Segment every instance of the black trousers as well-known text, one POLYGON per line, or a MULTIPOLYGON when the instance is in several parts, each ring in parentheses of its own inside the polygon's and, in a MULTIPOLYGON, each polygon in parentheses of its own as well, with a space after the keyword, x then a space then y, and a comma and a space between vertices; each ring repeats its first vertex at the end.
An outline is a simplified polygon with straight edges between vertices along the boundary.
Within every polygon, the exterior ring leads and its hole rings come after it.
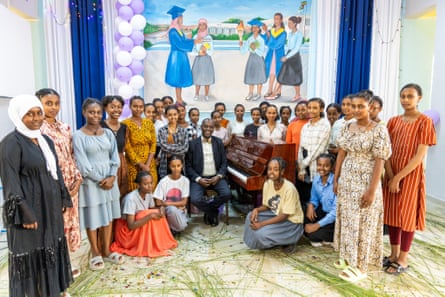
MULTIPOLYGON (((313 242, 323 242, 321 241, 329 242, 333 242, 335 227, 335 222, 330 224, 329 224, 322 227, 318 230, 314 232, 310 233, 304 233, 309 240, 313 242)), ((317 222, 326 216, 327 213, 323 211, 321 206, 319 206, 316 210, 316 212, 317 216, 316 221, 312 222, 306 217, 306 213, 305 212, 305 217, 304 224, 312 223, 316 223, 317 222)))

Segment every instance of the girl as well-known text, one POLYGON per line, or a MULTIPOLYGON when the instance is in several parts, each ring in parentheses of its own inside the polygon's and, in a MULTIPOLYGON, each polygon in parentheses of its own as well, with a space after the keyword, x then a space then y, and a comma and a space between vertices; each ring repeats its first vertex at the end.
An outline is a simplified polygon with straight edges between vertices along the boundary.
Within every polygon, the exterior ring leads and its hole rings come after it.
MULTIPOLYGON (((287 43, 287 53, 281 58, 282 66, 277 78, 278 83, 276 87, 275 96, 281 91, 281 85, 287 85, 294 86, 295 92, 295 96, 291 100, 292 102, 296 102, 302 99, 300 92, 300 86, 303 80, 302 67, 301 57, 299 51, 303 43, 303 34, 299 31, 297 27, 301 22, 301 17, 291 16, 288 20, 288 26, 291 31, 288 36, 287 43)), ((274 97, 270 99, 276 99, 274 97)))
POLYGON ((128 130, 126 125, 119 122, 119 118, 121 117, 124 104, 124 99, 120 96, 104 96, 102 99, 102 103, 107 114, 107 119, 101 122, 102 127, 110 129, 116 137, 120 161, 120 166, 118 170, 117 176, 117 180, 120 192, 122 198, 127 194, 129 190, 128 179, 128 172, 127 163, 125 157, 125 146, 128 140, 128 130))
POLYGON ((188 114, 190 122, 189 121, 190 124, 188 128, 187 127, 188 140, 196 139, 196 138, 201 136, 201 129, 199 124, 199 120, 200 114, 199 109, 195 107, 194 107, 189 110, 188 114))
POLYGON ((251 20, 247 23, 252 26, 251 27, 252 34, 245 43, 241 39, 239 42, 240 48, 242 53, 249 51, 249 57, 245 68, 244 81, 245 84, 249 85, 249 92, 245 99, 246 101, 252 100, 257 101, 261 96, 262 84, 264 84, 267 79, 265 69, 265 65, 263 56, 265 51, 265 47, 264 40, 260 35, 261 31, 261 27, 263 23, 256 19, 251 20), (257 87, 257 92, 254 96, 253 91, 255 84, 257 87))
POLYGON ((344 126, 337 140, 339 149, 334 179, 334 191, 337 195, 338 199, 334 244, 336 251, 339 251, 339 261, 335 263, 336 267, 344 269, 338 276, 350 282, 354 282, 367 277, 368 265, 381 265, 383 248, 383 206, 381 182, 381 176, 385 160, 389 158, 391 151, 389 136, 385 127, 370 120, 369 113, 369 98, 364 94, 360 93, 353 96, 351 105, 356 122, 350 123, 344 126))
POLYGON ((178 110, 178 116, 177 125, 183 128, 188 129, 186 128, 190 125, 189 124, 186 120, 186 108, 184 105, 177 103, 176 106, 178 110))
POLYGON ((214 110, 219 112, 221 116, 221 126, 225 128, 228 128, 229 124, 230 121, 224 117, 226 110, 226 105, 222 102, 216 102, 214 106, 214 110))
POLYGON ((271 104, 267 101, 264 101, 259 104, 259 107, 261 111, 261 121, 262 123, 266 123, 267 122, 266 117, 266 111, 267 107, 271 104))
POLYGON ((326 152, 329 140, 330 126, 329 122, 324 117, 323 111, 325 106, 323 100, 319 98, 313 98, 308 101, 308 109, 309 121, 302 127, 298 155, 298 166, 299 170, 298 175, 298 180, 302 182, 298 184, 301 200, 304 205, 309 201, 312 181, 316 174, 317 164, 316 160, 320 154, 326 152))
POLYGON ((156 111, 156 109, 153 103, 145 103, 144 106, 144 112, 145 118, 149 119, 153 124, 155 124, 157 116, 156 111))
POLYGON ((404 272, 408 269, 408 256, 415 230, 425 230, 426 201, 425 186, 425 179, 423 163, 428 147, 436 144, 436 135, 432 120, 420 112, 417 108, 419 102, 422 98, 422 88, 416 84, 407 84, 400 90, 400 101, 405 113, 390 119, 388 123, 388 129, 392 145, 393 154, 390 159, 385 162, 384 215, 384 223, 388 225, 391 248, 391 253, 389 257, 385 257, 383 265, 388 267, 385 272, 397 275, 404 272))
POLYGON ((217 111, 213 111, 211 114, 211 119, 213 120, 214 124, 214 132, 213 130, 212 136, 218 137, 222 140, 225 147, 230 143, 230 137, 229 133, 227 129, 221 126, 221 114, 217 111))
POLYGON ((330 103, 326 108, 326 110, 327 118, 331 126, 331 128, 334 124, 339 118, 341 114, 341 107, 339 104, 335 103, 330 103))
POLYGON ((338 149, 336 144, 336 140, 340 132, 343 127, 351 122, 355 121, 352 109, 351 108, 352 101, 353 95, 347 95, 342 99, 341 108, 341 109, 343 116, 342 118, 337 120, 332 126, 331 131, 329 143, 329 147, 328 149, 329 153, 336 155, 338 153, 338 149))
POLYGON ((281 106, 279 112, 281 120, 281 124, 287 127, 288 127, 289 123, 289 120, 291 116, 292 111, 290 107, 291 106, 281 106))
POLYGON ((163 96, 161 100, 162 100, 164 107, 164 111, 169 105, 173 105, 174 103, 174 101, 172 97, 167 95, 165 96, 163 96))
POLYGON ((159 208, 155 208, 155 204, 152 197, 153 179, 149 173, 145 171, 139 171, 134 182, 138 184, 138 188, 128 194, 125 198, 122 209, 122 218, 116 221, 115 228, 115 240, 110 249, 115 252, 137 257, 157 257, 170 255, 169 250, 177 247, 177 243, 174 239, 169 229, 167 220, 166 220, 163 207, 159 208))
POLYGON ((131 117, 121 122, 128 127, 129 133, 128 141, 126 145, 126 156, 128 171, 128 180, 129 186, 128 191, 133 191, 139 186, 134 182, 137 172, 142 170, 147 171, 152 175, 154 184, 157 184, 156 162, 154 157, 156 150, 156 133, 153 123, 148 119, 141 117, 144 110, 144 99, 139 96, 135 96, 130 99, 130 109, 132 113, 131 117))
POLYGON ((274 14, 273 22, 274 21, 273 27, 269 30, 265 29, 266 35, 265 37, 266 41, 266 45, 268 49, 267 54, 265 60, 266 74, 269 78, 268 90, 264 98, 273 100, 278 99, 281 95, 281 88, 279 84, 274 87, 275 79, 280 72, 282 64, 282 58, 285 53, 284 46, 285 48, 287 34, 284 26, 283 19, 283 15, 279 12, 274 14))
POLYGON ((188 144, 187 133, 186 129, 181 127, 177 125, 178 117, 178 108, 174 105, 169 105, 166 109, 165 113, 168 120, 168 124, 160 129, 158 134, 160 150, 158 158, 159 158, 159 177, 162 178, 168 174, 168 170, 167 159, 173 155, 179 155, 183 161, 188 148, 188 144))
POLYGON ((267 179, 263 187, 263 201, 262 206, 255 208, 247 215, 244 230, 244 241, 249 248, 254 249, 267 249, 279 245, 283 246, 283 251, 287 253, 295 252, 296 244, 303 234, 303 213, 299 201, 299 195, 294 185, 283 177, 286 164, 284 160, 280 157, 274 157, 268 162, 267 169, 267 179))
POLYGON ((236 104, 234 109, 235 117, 235 121, 229 123, 229 134, 232 135, 243 136, 246 125, 246 124, 243 120, 244 113, 245 111, 245 107, 241 104, 236 104))
POLYGON ((171 157, 169 162, 170 174, 164 177, 159 183, 153 195, 157 207, 165 207, 168 224, 173 234, 177 234, 184 230, 187 226, 186 206, 188 201, 190 185, 189 179, 182 175, 183 166, 183 162, 181 158, 175 155, 171 157))
POLYGON ((305 234, 311 242, 312 246, 318 247, 324 244, 332 245, 335 227, 336 207, 337 198, 333 191, 334 177, 334 173, 333 173, 335 161, 334 157, 332 155, 323 153, 317 159, 317 175, 312 183, 311 196, 310 200, 307 206, 305 221, 305 234))
POLYGON ((86 228, 86 231, 91 249, 92 256, 89 262, 89 268, 94 271, 104 269, 104 260, 116 264, 121 264, 124 260, 121 254, 110 251, 112 224, 113 220, 120 217, 120 207, 119 199, 120 195, 116 177, 120 163, 115 136, 109 129, 105 129, 100 125, 103 113, 102 105, 97 99, 86 98, 82 106, 83 115, 87 123, 73 134, 73 142, 75 158, 79 169, 84 179, 79 191, 79 205, 80 221, 81 227, 86 228), (101 246, 98 245, 98 236, 100 236, 101 246))
POLYGON ((379 117, 379 113, 382 111, 383 107, 383 100, 378 96, 373 96, 371 100, 370 118, 377 123, 385 125, 385 122, 380 119, 379 117))
POLYGON ((266 110, 266 116, 267 122, 258 128, 258 140, 260 141, 277 144, 284 143, 285 138, 286 134, 286 127, 280 123, 276 122, 279 120, 278 110, 275 105, 269 105, 266 110))
POLYGON ((194 39, 199 38, 202 40, 202 43, 194 45, 193 52, 196 56, 193 63, 192 70, 193 82, 195 86, 195 93, 194 100, 199 100, 199 93, 201 85, 205 86, 205 101, 209 100, 209 86, 215 83, 215 79, 214 68, 213 63, 211 57, 213 53, 213 41, 211 36, 209 35, 208 30, 207 20, 205 18, 201 18, 198 23, 198 29, 197 33, 194 37, 194 39))
POLYGON ((258 128, 262 125, 261 122, 261 109, 258 107, 253 107, 250 112, 252 119, 253 123, 247 125, 244 130, 244 136, 247 137, 257 139, 257 134, 258 128))
MULTIPOLYGON (((64 182, 67 187, 73 204, 73 208, 69 208, 63 213, 64 225, 64 230, 70 252, 72 253, 79 249, 81 240, 79 222, 78 201, 78 192, 82 181, 82 177, 76 165, 74 158, 74 154, 72 146, 72 139, 71 128, 66 124, 58 120, 57 116, 60 110, 60 96, 54 89, 41 89, 34 94, 41 102, 43 106, 44 116, 45 119, 40 129, 42 133, 48 136, 53 141, 58 160, 58 164, 61 170, 64 182)), ((73 278, 80 276, 80 268, 72 265, 73 278)))

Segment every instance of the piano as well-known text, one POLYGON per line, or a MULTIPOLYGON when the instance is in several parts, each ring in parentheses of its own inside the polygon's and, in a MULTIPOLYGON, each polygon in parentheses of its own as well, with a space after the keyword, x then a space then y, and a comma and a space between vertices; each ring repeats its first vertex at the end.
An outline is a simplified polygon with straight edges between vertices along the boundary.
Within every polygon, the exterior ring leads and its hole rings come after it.
POLYGON ((296 158, 295 153, 295 144, 274 144, 262 142, 255 139, 237 136, 233 136, 229 145, 226 151, 228 163, 227 173, 228 179, 247 191, 262 191, 263 185, 267 177, 267 162, 272 158, 278 156, 282 157, 287 163, 284 174, 285 178, 295 184, 296 169, 295 162, 296 158))

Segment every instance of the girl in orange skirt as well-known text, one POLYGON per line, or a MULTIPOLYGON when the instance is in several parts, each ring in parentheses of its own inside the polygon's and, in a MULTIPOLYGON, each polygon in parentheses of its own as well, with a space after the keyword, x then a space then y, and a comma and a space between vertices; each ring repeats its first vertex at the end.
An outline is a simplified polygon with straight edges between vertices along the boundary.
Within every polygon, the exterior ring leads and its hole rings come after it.
POLYGON ((139 185, 138 189, 131 192, 125 197, 122 211, 123 217, 115 222, 115 240, 109 250, 131 256, 148 257, 157 257, 170 255, 169 250, 173 248, 177 247, 177 243, 171 234, 165 214, 164 208, 154 208, 155 204, 152 197, 153 183, 153 178, 148 172, 142 171, 137 174, 135 182, 139 185))

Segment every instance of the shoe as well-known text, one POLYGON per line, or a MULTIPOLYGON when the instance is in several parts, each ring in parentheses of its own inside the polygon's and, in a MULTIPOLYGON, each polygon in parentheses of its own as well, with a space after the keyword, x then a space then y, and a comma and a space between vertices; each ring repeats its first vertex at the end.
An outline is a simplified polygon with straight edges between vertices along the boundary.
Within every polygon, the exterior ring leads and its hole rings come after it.
POLYGON ((334 262, 333 266, 337 269, 341 269, 342 270, 348 267, 348 263, 344 259, 340 258, 340 259, 335 262, 334 262))
POLYGON ((93 271, 101 270, 104 269, 104 261, 102 257, 101 256, 98 256, 91 258, 89 262, 89 268, 93 271))
POLYGON ((210 222, 209 217, 207 213, 204 213, 204 218, 203 216, 204 222, 206 225, 210 225, 210 222))
POLYGON ((264 96, 265 99, 268 99, 266 98, 272 96, 272 92, 267 92, 264 96))
POLYGON ((385 270, 385 272, 392 275, 397 275, 395 276, 402 274, 408 270, 409 270, 410 266, 409 265, 405 267, 404 267, 397 262, 392 262, 385 270), (394 271, 389 271, 390 268, 394 269, 392 270, 394 271))
POLYGON ((73 279, 74 279, 80 276, 81 272, 80 268, 76 266, 72 265, 72 273, 73 279))
POLYGON ((327 246, 334 247, 333 244, 333 242, 329 242, 323 241, 320 243, 324 246, 327 246))
POLYGON ((193 98, 194 102, 195 101, 199 100, 199 95, 195 95, 193 98))
POLYGON ((210 225, 213 227, 215 227, 219 225, 219 221, 218 214, 214 216, 210 216, 209 219, 210 225))
POLYGON ((311 242, 312 247, 319 247, 323 246, 322 242, 312 242, 311 240, 310 244, 311 242))
POLYGON ((205 101, 209 101, 209 96, 206 96, 204 97, 205 101))
POLYGON ((367 274, 362 272, 357 268, 351 266, 347 266, 339 275, 339 277, 344 280, 352 283, 355 282, 359 281, 363 279, 367 278, 367 274))
POLYGON ((104 261, 119 265, 123 263, 124 261, 124 259, 122 255, 116 252, 112 252, 108 257, 104 257, 104 261))
POLYGON ((295 252, 297 248, 297 246, 295 242, 294 244, 293 244, 282 246, 282 251, 286 254, 290 254, 295 252))
POLYGON ((258 94, 257 94, 253 96, 252 99, 254 101, 258 101, 256 100, 260 99, 261 96, 258 94))
POLYGON ((245 98, 246 101, 250 101, 253 97, 253 94, 248 94, 245 98))
POLYGON ((276 95, 272 95, 264 98, 267 100, 275 100, 279 98, 280 96, 281 98, 281 94, 277 93, 276 95))
POLYGON ((385 256, 382 261, 382 266, 383 268, 387 268, 387 267, 391 266, 392 263, 389 257, 387 256, 385 256))
POLYGON ((296 96, 292 98, 291 101, 291 102, 296 103, 304 99, 300 96, 296 96))

